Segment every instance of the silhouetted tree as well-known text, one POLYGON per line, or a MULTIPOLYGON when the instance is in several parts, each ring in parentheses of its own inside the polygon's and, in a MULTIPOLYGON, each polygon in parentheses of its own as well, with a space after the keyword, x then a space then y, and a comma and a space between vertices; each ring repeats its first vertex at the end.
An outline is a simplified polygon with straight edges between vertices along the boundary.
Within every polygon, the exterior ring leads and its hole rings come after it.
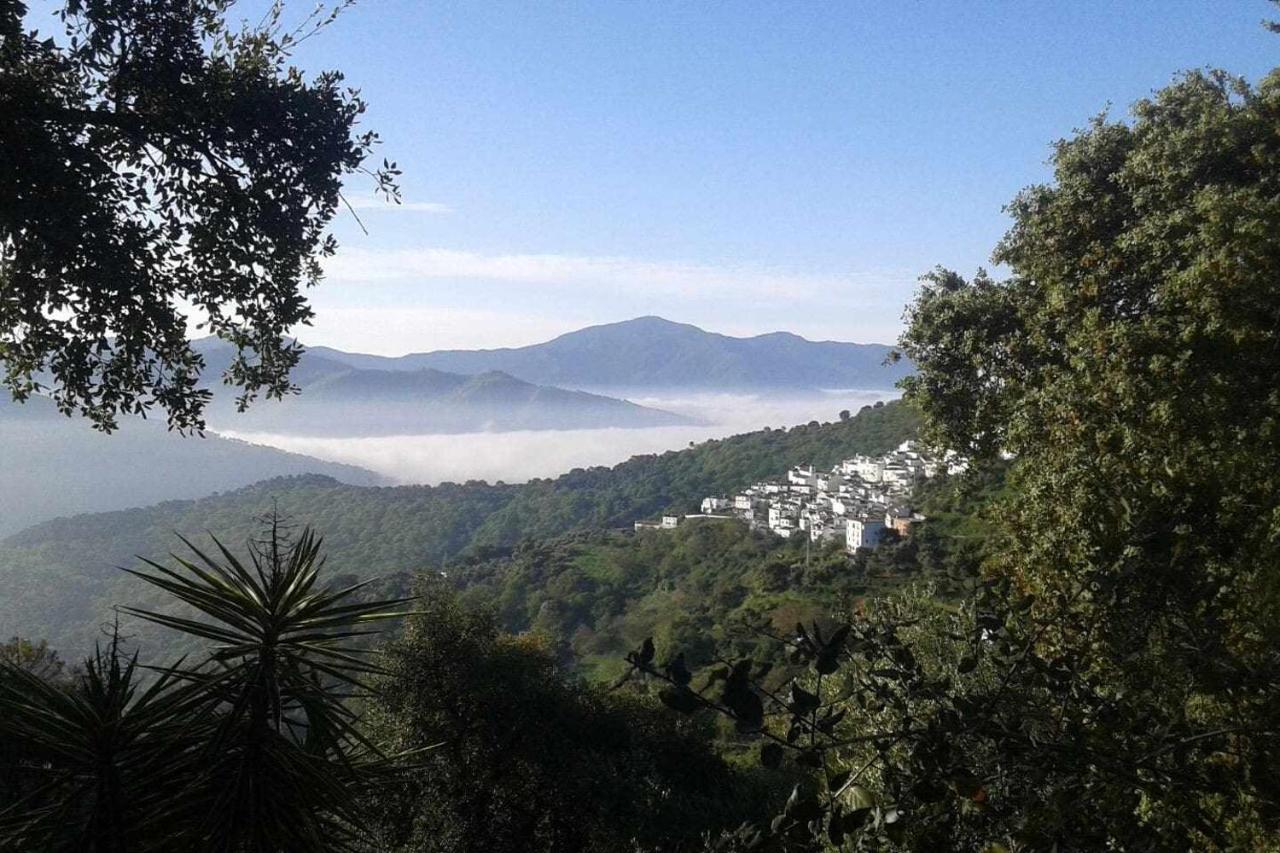
POLYGON ((0 360, 4 386, 20 400, 47 382, 60 409, 85 413, 100 429, 114 429, 117 416, 159 406, 176 429, 200 429, 208 393, 197 385, 203 361, 187 342, 188 312, 238 349, 226 378, 243 389, 242 404, 261 391, 277 397, 290 389, 288 375, 301 350, 285 333, 312 315, 301 290, 320 279, 319 259, 336 248, 326 228, 337 209, 342 176, 367 170, 380 190, 394 194, 394 163, 370 172, 363 166, 376 142, 375 134, 355 130, 365 103, 332 71, 308 80, 288 64, 291 51, 352 1, 318 7, 296 26, 284 24, 281 4, 273 4, 259 25, 238 29, 224 19, 229 4, 220 0, 66 0, 56 8, 65 30, 57 39, 38 34, 23 2, 0 3, 0 163, 0 360))
POLYGON ((363 841, 359 794, 378 776, 384 760, 360 732, 354 704, 367 693, 363 681, 377 671, 354 641, 370 633, 370 623, 395 617, 397 601, 355 601, 358 586, 332 590, 320 584, 320 540, 307 529, 290 542, 275 521, 245 562, 215 540, 217 559, 191 546, 195 560, 177 558, 174 569, 148 561, 151 570, 131 572, 190 606, 197 618, 126 608, 131 613, 208 642, 210 653, 193 665, 183 661, 144 680, 137 657, 123 654, 117 637, 85 662, 83 671, 67 685, 48 682, 12 664, 0 662, 0 744, 21 744, 17 753, 0 752, 0 778, 35 779, 0 803, 0 850, 98 852, 185 849, 250 853, 359 850, 363 841))

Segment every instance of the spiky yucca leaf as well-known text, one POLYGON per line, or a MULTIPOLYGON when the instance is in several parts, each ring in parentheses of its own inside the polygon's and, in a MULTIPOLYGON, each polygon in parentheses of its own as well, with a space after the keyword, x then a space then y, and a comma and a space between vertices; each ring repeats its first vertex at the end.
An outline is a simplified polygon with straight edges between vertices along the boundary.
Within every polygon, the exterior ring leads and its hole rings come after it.
POLYGON ((319 582, 323 562, 320 538, 307 528, 293 542, 285 541, 273 519, 267 541, 250 550, 247 563, 215 538, 216 558, 183 539, 195 559, 175 558, 175 568, 144 560, 152 571, 126 570, 183 601, 205 618, 191 618, 127 607, 129 613, 211 643, 207 665, 183 673, 216 702, 212 733, 204 746, 201 798, 208 803, 198 833, 203 849, 235 851, 320 850, 354 849, 360 822, 352 792, 370 781, 386 762, 359 730, 349 699, 369 692, 364 677, 380 671, 352 641, 371 634, 370 625, 405 615, 397 609, 410 598, 361 603, 353 598, 368 582, 336 590, 325 589, 319 582))
POLYGON ((320 584, 320 539, 309 530, 287 543, 273 519, 268 540, 252 548, 246 562, 216 540, 212 557, 184 540, 195 559, 176 558, 173 568, 145 560, 150 569, 130 572, 196 610, 196 618, 126 607, 127 612, 203 640, 211 649, 201 663, 160 669, 138 667, 137 659, 121 656, 117 640, 86 662, 84 673, 69 685, 51 683, 13 666, 0 666, 0 766, 7 793, 20 792, 0 813, 0 850, 112 853, 184 850, 271 853, 362 849, 358 795, 364 786, 381 778, 390 763, 363 737, 349 700, 367 693, 366 677, 379 671, 353 641, 373 633, 372 625, 397 616, 406 599, 365 603, 354 598, 364 584, 331 591, 320 584))
POLYGON ((12 759, 13 765, 0 770, 25 779, 22 796, 0 813, 0 850, 51 850, 134 851, 165 850, 180 831, 182 791, 189 790, 198 771, 198 748, 210 705, 207 693, 165 671, 143 683, 136 658, 123 658, 115 633, 110 644, 85 662, 83 672, 68 684, 51 683, 17 667, 0 663, 0 740, 21 745, 12 759))

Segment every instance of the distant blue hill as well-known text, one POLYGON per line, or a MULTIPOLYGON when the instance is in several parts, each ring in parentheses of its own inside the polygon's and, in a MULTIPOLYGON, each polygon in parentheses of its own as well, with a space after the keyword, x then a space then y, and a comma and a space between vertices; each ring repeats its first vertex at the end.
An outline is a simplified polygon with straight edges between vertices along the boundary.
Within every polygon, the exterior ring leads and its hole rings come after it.
POLYGON ((835 389, 888 390, 913 370, 909 362, 885 365, 891 346, 810 340, 783 331, 743 339, 709 332, 697 327, 652 316, 585 328, 542 343, 523 347, 485 350, 446 350, 412 354, 394 358, 343 352, 325 347, 310 347, 310 354, 364 369, 407 371, 428 368, 471 376, 497 370, 526 382, 581 389, 679 389, 713 391, 835 389))
POLYGON ((296 435, 350 437, 408 434, 433 434, 669 426, 695 423, 691 418, 602 395, 532 383, 495 369, 465 374, 430 367, 402 364, 391 370, 367 361, 373 357, 320 348, 308 349, 290 376, 300 393, 281 400, 258 400, 244 414, 234 411, 232 396, 214 385, 231 359, 231 345, 210 337, 194 343, 206 361, 205 382, 215 389, 215 403, 206 415, 211 428, 250 432, 276 432, 296 435))
POLYGON ((140 507, 167 500, 196 498, 241 487, 265 478, 306 474, 328 475, 353 486, 382 485, 385 479, 367 470, 217 436, 182 436, 167 430, 162 420, 121 419, 120 430, 108 436, 92 429, 87 419, 63 416, 49 399, 36 396, 19 405, 0 393, 0 537, 40 521, 66 515, 140 507))

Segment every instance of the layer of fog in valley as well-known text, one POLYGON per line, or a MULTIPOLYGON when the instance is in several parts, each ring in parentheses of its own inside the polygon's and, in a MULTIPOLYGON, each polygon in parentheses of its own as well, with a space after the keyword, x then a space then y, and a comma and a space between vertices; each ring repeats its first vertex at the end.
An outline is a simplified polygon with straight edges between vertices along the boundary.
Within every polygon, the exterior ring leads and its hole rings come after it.
POLYGON ((895 392, 847 390, 791 395, 691 394, 629 396, 633 403, 693 417, 698 425, 643 428, 620 428, 384 436, 361 438, 332 438, 222 429, 221 434, 330 461, 362 466, 401 484, 430 484, 476 480, 520 482, 539 477, 553 477, 579 467, 616 464, 636 455, 681 449, 695 443, 768 427, 776 428, 809 422, 837 420, 840 410, 855 412, 863 406, 895 397, 895 392))

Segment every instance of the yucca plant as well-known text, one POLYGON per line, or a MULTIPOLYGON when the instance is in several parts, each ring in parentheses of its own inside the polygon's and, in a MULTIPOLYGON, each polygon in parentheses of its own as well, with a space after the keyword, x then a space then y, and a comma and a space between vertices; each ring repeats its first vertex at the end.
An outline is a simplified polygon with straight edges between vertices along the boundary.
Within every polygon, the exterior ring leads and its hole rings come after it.
POLYGON ((172 844, 181 834, 180 811, 174 794, 188 787, 199 770, 198 747, 210 704, 207 694, 167 671, 142 680, 136 657, 126 658, 119 649, 118 633, 113 631, 109 644, 90 657, 76 677, 64 683, 50 681, 13 663, 0 663, 0 740, 6 746, 0 759, 0 772, 8 776, 11 799, 0 811, 0 850, 27 851, 75 850, 108 853, 172 849, 172 844))
POLYGON ((69 685, 46 681, 13 665, 0 666, 0 747, 0 772, 23 775, 12 802, 0 804, 0 850, 42 853, 65 851, 116 853, 179 850, 261 853, 358 850, 363 836, 357 798, 390 767, 386 758, 361 734, 354 705, 368 690, 364 679, 379 671, 356 641, 377 632, 373 624, 402 615, 396 608, 410 599, 363 602, 356 597, 363 584, 330 590, 321 584, 321 540, 309 528, 291 540, 273 516, 265 540, 252 543, 244 560, 214 538, 215 557, 184 541, 194 558, 173 557, 173 568, 145 559, 148 569, 127 571, 167 592, 196 612, 187 616, 128 607, 121 610, 201 640, 209 652, 195 666, 180 662, 166 669, 145 668, 121 653, 117 638, 87 662, 83 673, 69 685))
POLYGON ((360 733, 352 701, 369 692, 364 678, 379 671, 353 641, 377 633, 373 623, 402 616, 396 608, 410 599, 360 602, 354 596, 364 583, 333 591, 321 586, 321 539, 307 528, 294 540, 284 535, 278 518, 271 517, 267 537, 250 548, 247 564, 215 538, 216 558, 183 540, 196 559, 175 558, 175 569, 146 559, 151 571, 128 570, 194 608, 205 620, 128 607, 124 611, 213 644, 206 664, 182 674, 214 702, 212 730, 201 755, 205 765, 190 798, 202 804, 202 818, 190 830, 203 849, 252 853, 357 849, 361 822, 354 795, 386 766, 383 755, 360 733))

